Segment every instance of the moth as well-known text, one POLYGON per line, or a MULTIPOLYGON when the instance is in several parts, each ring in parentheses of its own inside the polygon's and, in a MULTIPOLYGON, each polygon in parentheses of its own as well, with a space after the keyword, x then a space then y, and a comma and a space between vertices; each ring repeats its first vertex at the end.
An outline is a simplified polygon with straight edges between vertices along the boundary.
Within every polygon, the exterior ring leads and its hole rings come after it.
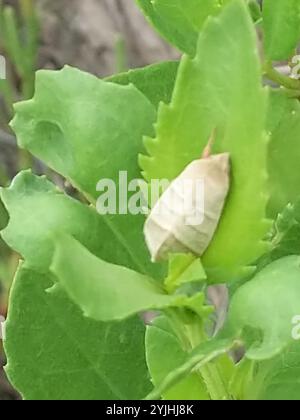
POLYGON ((226 153, 211 155, 210 150, 210 143, 205 150, 201 158, 190 163, 184 170, 170 185, 157 202, 146 221, 144 228, 145 239, 151 255, 153 262, 168 259, 169 253, 191 253, 197 256, 202 256, 207 249, 215 233, 219 223, 230 187, 230 154, 226 153))

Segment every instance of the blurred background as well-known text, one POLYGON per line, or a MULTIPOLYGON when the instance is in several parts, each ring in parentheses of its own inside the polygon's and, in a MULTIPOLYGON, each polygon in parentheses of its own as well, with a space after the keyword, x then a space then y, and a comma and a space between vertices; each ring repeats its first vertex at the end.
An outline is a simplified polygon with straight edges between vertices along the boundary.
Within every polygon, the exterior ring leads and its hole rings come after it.
MULTIPOLYGON (((45 173, 62 188, 69 188, 60 177, 45 167, 26 152, 17 149, 15 137, 8 126, 13 114, 13 102, 32 97, 34 90, 34 74, 38 68, 59 69, 68 64, 102 77, 163 60, 178 58, 178 53, 165 43, 149 26, 135 4, 133 0, 0 0, 0 53, 6 58, 7 76, 5 80, 0 80, 0 186, 7 186, 16 173, 25 168, 31 168, 37 173, 45 173)), ((7 312, 7 301, 10 287, 17 264, 19 256, 15 254, 0 239, 0 316, 5 317, 7 312)), ((7 382, 3 369, 5 359, 0 340, 0 400, 15 400, 20 398, 7 382)), ((0 229, 6 226, 8 215, 0 202, 0 229)))

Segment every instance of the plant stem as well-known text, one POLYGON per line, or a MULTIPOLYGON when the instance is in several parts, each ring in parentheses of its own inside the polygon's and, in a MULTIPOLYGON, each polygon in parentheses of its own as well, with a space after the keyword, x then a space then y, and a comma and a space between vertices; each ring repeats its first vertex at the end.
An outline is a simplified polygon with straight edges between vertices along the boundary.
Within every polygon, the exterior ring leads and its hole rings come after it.
MULTIPOLYGON (((212 400, 218 401, 219 400, 230 400, 231 398, 227 390, 218 368, 215 364, 208 363, 199 369, 199 372, 205 382, 212 400)), ((193 324, 189 329, 188 333, 190 342, 193 349, 203 342, 207 341, 208 338, 205 333, 202 323, 199 324, 199 319, 198 322, 193 324)))
POLYGON ((126 52, 126 47, 124 38, 120 35, 118 35, 115 44, 115 58, 116 66, 115 64, 116 73, 122 73, 127 71, 128 69, 127 59, 126 52))
POLYGON ((165 311, 165 312, 168 317, 171 326, 173 330, 180 342, 184 351, 189 352, 190 352, 193 348, 189 339, 187 336, 185 327, 175 310, 171 309, 169 309, 165 311))
POLYGON ((300 87, 299 90, 283 88, 279 89, 281 90, 286 93, 286 94, 289 98, 293 98, 295 99, 300 98, 300 87))
MULTIPOLYGON (((173 330, 177 336, 181 343, 183 350, 190 352, 208 339, 204 331, 202 320, 195 316, 188 325, 184 322, 183 322, 179 314, 171 309, 166 312, 173 330)), ((214 363, 204 363, 197 371, 197 373, 206 384, 211 399, 215 401, 222 400, 230 400, 231 398, 227 390, 218 368, 214 363)))
POLYGON ((185 378, 188 372, 192 372, 197 369, 201 371, 207 365, 214 360, 228 352, 238 344, 237 342, 232 342, 227 346, 221 349, 217 349, 208 355, 199 354, 193 357, 184 364, 174 371, 169 374, 160 385, 145 398, 147 400, 156 400, 160 398, 163 394, 174 386, 183 379, 185 378))
POLYGON ((288 89, 296 90, 300 91, 300 82, 297 80, 293 79, 290 77, 284 75, 277 71, 270 62, 266 62, 264 66, 264 73, 268 78, 269 79, 274 82, 281 86, 283 86, 288 89))

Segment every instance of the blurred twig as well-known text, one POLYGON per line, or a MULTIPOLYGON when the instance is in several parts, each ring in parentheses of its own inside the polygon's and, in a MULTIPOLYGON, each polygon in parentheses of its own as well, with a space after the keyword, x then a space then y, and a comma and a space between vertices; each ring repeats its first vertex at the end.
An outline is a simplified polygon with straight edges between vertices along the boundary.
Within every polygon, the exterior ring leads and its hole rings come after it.
POLYGON ((125 39, 119 34, 118 34, 115 45, 115 62, 116 60, 115 68, 115 72, 118 73, 122 73, 127 71, 128 69, 128 65, 126 48, 125 39))

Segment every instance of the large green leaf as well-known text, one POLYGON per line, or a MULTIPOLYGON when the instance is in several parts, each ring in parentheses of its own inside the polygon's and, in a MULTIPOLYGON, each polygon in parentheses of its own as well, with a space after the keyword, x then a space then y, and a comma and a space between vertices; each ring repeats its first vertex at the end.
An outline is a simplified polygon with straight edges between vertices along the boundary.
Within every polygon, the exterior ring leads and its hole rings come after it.
POLYGON ((55 232, 63 232, 71 234, 95 255, 111 263, 123 265, 146 274, 151 274, 162 277, 161 267, 151 264, 148 255, 142 236, 142 228, 143 220, 137 219, 135 225, 128 226, 128 230, 125 236, 116 230, 108 217, 100 216, 93 208, 86 206, 62 193, 50 182, 43 177, 37 177, 28 172, 23 172, 16 177, 10 188, 2 190, 1 197, 10 214, 10 219, 7 228, 2 232, 2 236, 8 244, 22 255, 35 269, 47 271, 52 258, 53 246, 51 235, 55 232))
POLYGON ((153 26, 170 42, 184 52, 193 55, 196 49, 198 34, 202 27, 208 16, 216 14, 219 10, 224 1, 220 0, 153 0, 137 0, 137 2, 153 26))
POLYGON ((157 137, 153 139, 147 138, 145 144, 150 156, 141 156, 140 163, 146 179, 174 179, 191 161, 200 157, 213 129, 217 127, 218 135, 213 147, 213 152, 230 152, 232 167, 231 192, 218 230, 212 243, 204 256, 203 262, 212 282, 228 282, 248 271, 244 268, 258 258, 265 249, 262 239, 269 228, 269 223, 264 220, 267 200, 266 191, 266 162, 267 142, 264 131, 266 107, 266 95, 261 86, 261 75, 259 59, 256 50, 256 35, 245 2, 234 0, 226 7, 219 17, 210 19, 200 37, 196 56, 193 60, 185 55, 180 66, 171 105, 160 104, 157 128, 157 137))
POLYGON ((160 102, 169 103, 171 100, 179 63, 175 61, 171 62, 164 62, 137 69, 131 70, 125 73, 115 75, 105 80, 122 85, 127 85, 131 83, 143 93, 156 108, 157 108, 160 102))
MULTIPOLYGON (((166 317, 160 317, 147 327, 146 340, 146 346, 147 362, 154 386, 157 386, 173 371, 184 364, 188 357, 188 353, 183 350, 180 342, 174 333, 166 317)), ((186 377, 169 390, 163 395, 164 399, 171 400, 209 400, 210 398, 202 378, 198 373, 192 373, 186 377)))
POLYGON ((80 306, 86 316, 102 321, 120 320, 144 310, 183 306, 189 307, 191 305, 201 314, 207 310, 203 307, 204 297, 202 293, 195 297, 189 298, 182 295, 167 295, 162 288, 149 277, 145 276, 121 266, 110 264, 96 257, 71 236, 54 234, 55 252, 51 270, 72 299, 80 306))
POLYGON ((154 132, 152 127, 156 117, 156 111, 154 107, 139 90, 132 85, 124 86, 103 81, 89 74, 70 67, 66 67, 60 71, 41 71, 37 72, 35 95, 32 100, 15 104, 16 116, 11 124, 18 138, 19 145, 29 150, 33 154, 44 161, 52 168, 64 176, 94 201, 98 196, 96 189, 99 180, 106 178, 116 181, 119 179, 119 171, 127 171, 129 181, 140 176, 135 156, 142 150, 141 140, 142 136, 154 132))
POLYGON ((263 21, 265 44, 265 49, 267 57, 271 60, 284 60, 290 57, 296 50, 297 44, 300 39, 300 0, 263 0, 263 21))
POLYGON ((37 274, 26 266, 21 266, 12 289, 6 332, 5 348, 8 359, 7 373, 11 381, 27 400, 68 400, 141 399, 151 388, 147 375, 144 351, 144 327, 138 317, 125 322, 103 324, 83 317, 79 309, 71 302, 63 291, 58 288, 53 294, 45 291, 54 284, 51 276, 37 274))
MULTIPOLYGON (((137 155, 143 149, 141 139, 144 134, 153 132, 152 126, 156 116, 156 109, 139 90, 132 85, 122 86, 100 80, 93 76, 67 66, 59 72, 41 71, 37 73, 35 95, 33 99, 16 105, 16 115, 12 123, 18 138, 19 144, 47 163, 51 167, 63 175, 88 196, 91 201, 95 201, 98 194, 95 187, 101 179, 108 179, 116 182, 117 196, 119 192, 125 196, 126 190, 119 183, 119 171, 125 171, 129 181, 141 177, 137 162, 137 155)), ((118 239, 128 250, 134 259, 140 259, 136 256, 140 252, 145 255, 145 247, 142 231, 144 220, 144 215, 118 214, 107 216, 105 221, 118 239)), ((106 243, 109 238, 105 236, 106 243)))
POLYGON ((269 102, 267 124, 267 129, 271 138, 269 145, 268 165, 269 181, 269 186, 271 194, 268 212, 271 217, 276 217, 288 203, 294 203, 300 194, 300 172, 294 169, 298 167, 300 156, 300 105, 298 100, 290 98, 281 90, 271 91, 269 102))
POLYGON ((228 324, 223 333, 227 333, 241 337, 245 340, 247 348, 247 357, 254 360, 259 360, 270 359, 276 356, 286 349, 293 342, 292 335, 292 321, 294 317, 300 314, 300 256, 288 256, 274 262, 269 265, 258 273, 251 281, 240 287, 233 297, 231 303, 228 320, 228 324))

